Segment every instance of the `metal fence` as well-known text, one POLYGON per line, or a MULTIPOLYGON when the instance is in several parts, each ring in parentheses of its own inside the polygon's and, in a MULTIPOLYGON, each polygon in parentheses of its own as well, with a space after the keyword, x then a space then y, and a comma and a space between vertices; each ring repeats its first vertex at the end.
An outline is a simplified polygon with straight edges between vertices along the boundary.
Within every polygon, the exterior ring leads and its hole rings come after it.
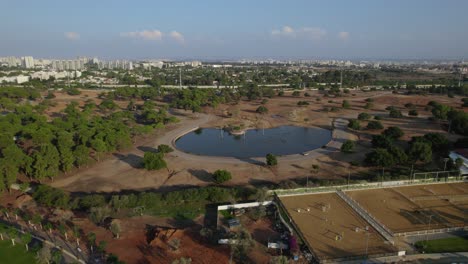
POLYGON ((340 190, 337 191, 338 196, 342 199, 357 213, 362 217, 378 232, 388 241, 393 244, 394 244, 393 235, 391 231, 384 225, 381 223, 368 212, 354 200, 350 197, 340 190))

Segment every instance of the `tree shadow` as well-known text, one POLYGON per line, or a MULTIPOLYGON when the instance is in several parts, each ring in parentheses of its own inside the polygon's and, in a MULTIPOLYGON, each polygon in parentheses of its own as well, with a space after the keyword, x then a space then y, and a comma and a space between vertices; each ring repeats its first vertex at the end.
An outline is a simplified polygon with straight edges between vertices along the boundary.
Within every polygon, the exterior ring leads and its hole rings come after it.
POLYGON ((193 176, 200 180, 204 182, 213 182, 213 178, 212 174, 207 171, 203 169, 198 170, 196 169, 188 169, 187 171, 193 176))
POLYGON ((137 149, 144 152, 149 152, 158 153, 158 150, 156 148, 145 146, 138 146, 137 149))
POLYGON ((122 155, 124 154, 114 153, 113 155, 123 162, 125 162, 134 168, 142 168, 143 158, 134 154, 122 155))
POLYGON ((244 162, 255 165, 266 165, 265 162, 259 161, 252 158, 246 158, 238 157, 237 159, 244 162))

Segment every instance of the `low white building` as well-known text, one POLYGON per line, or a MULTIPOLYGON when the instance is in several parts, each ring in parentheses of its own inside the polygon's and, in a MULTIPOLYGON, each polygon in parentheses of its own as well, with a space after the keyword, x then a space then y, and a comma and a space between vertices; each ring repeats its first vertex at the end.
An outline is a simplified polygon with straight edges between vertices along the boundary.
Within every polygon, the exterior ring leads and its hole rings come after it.
POLYGON ((19 84, 27 82, 31 79, 30 78, 29 76, 20 75, 18 76, 12 76, 4 77, 0 77, 0 83, 6 82, 7 83, 15 83, 19 84))
POLYGON ((462 175, 468 175, 468 149, 456 149, 458 150, 451 151, 449 155, 449 156, 454 163, 456 159, 460 158, 463 160, 463 164, 460 168, 460 171, 462 175))

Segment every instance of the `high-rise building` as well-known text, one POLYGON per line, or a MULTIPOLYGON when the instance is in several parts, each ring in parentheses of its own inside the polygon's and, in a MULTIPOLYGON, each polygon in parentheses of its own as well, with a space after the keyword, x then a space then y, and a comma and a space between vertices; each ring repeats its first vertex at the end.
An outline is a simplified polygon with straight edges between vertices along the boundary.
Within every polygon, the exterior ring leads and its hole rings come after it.
POLYGON ((22 66, 25 68, 33 68, 34 66, 34 60, 32 56, 24 56, 26 57, 22 57, 22 66))

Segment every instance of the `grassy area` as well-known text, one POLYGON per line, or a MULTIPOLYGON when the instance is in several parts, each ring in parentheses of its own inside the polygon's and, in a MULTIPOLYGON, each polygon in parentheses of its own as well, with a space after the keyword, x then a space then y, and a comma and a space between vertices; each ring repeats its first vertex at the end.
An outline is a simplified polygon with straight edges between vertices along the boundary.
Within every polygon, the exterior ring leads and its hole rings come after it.
POLYGON ((425 241, 420 241, 416 243, 416 247, 420 250, 426 253, 433 253, 456 252, 464 252, 468 251, 468 237, 455 237, 451 238, 441 239, 425 241))
POLYGON ((18 244, 13 247, 9 240, 0 241, 0 263, 17 264, 32 264, 37 263, 35 259, 35 253, 31 251, 27 252, 23 244, 18 244))

